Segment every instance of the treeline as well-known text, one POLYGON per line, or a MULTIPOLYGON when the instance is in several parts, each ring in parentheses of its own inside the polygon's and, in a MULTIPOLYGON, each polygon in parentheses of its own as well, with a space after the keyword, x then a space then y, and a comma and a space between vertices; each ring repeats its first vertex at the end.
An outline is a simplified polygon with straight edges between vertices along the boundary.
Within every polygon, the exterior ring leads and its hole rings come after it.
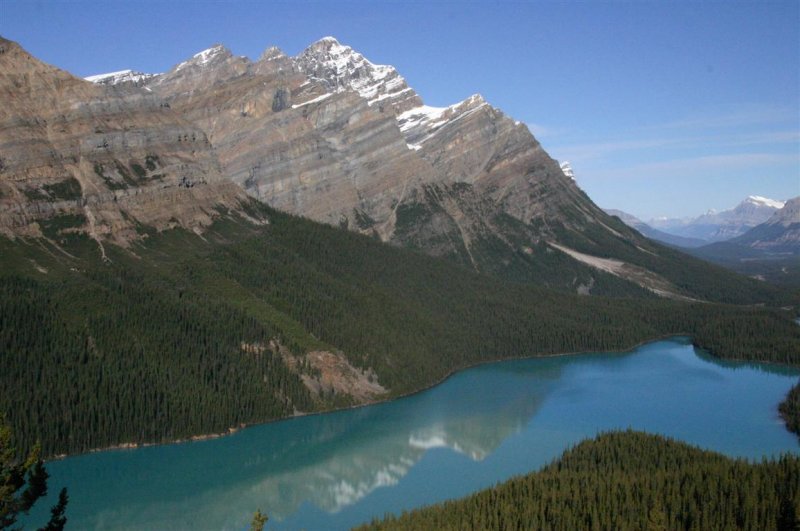
POLYGON ((320 410, 342 403, 340 396, 315 399, 275 353, 263 347, 275 338, 299 355, 313 349, 341 349, 353 365, 372 368, 392 396, 429 386, 450 372, 481 361, 562 352, 618 350, 669 334, 688 334, 717 356, 800 364, 800 329, 781 311, 700 303, 690 304, 654 299, 614 299, 563 294, 532 286, 506 283, 415 252, 383 245, 365 237, 269 210, 270 225, 257 228, 230 218, 219 221, 203 238, 178 230, 151 236, 128 251, 106 245, 111 264, 100 261, 94 242, 72 235, 60 245, 77 259, 49 246, 0 240, 0 412, 6 412, 23 451, 40 439, 46 456, 130 442, 157 442, 224 431, 229 427, 287 416, 296 411, 320 410))
POLYGON ((614 230, 626 236, 626 240, 616 238, 599 225, 593 224, 578 233, 566 227, 555 228, 561 242, 579 251, 597 256, 614 258, 643 267, 665 278, 682 293, 688 297, 711 301, 741 305, 761 303, 776 306, 797 305, 800 301, 800 290, 786 289, 737 274, 725 268, 688 255, 658 242, 645 238, 617 218, 609 217, 609 223, 614 230))
POLYGON ((757 463, 732 459, 659 436, 629 431, 608 433, 581 443, 541 470, 503 483, 460 500, 452 501, 375 521, 361 529, 402 530, 527 529, 556 530, 592 529, 705 530, 723 529, 774 530, 797 529, 800 524, 800 458, 790 455, 757 463))

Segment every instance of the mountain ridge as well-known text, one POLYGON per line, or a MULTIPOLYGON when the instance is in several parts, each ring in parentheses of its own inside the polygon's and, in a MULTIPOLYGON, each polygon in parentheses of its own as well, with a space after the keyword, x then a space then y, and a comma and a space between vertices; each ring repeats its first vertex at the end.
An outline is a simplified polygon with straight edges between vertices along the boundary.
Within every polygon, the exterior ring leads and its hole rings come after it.
POLYGON ((729 240, 740 236, 752 228, 768 220, 771 215, 784 206, 785 202, 771 199, 756 195, 750 195, 732 208, 718 212, 712 209, 698 217, 677 219, 671 218, 655 218, 646 223, 653 228, 677 236, 703 240, 708 243, 729 240))
MULTIPOLYGON (((177 225, 201 232, 223 210, 246 213, 244 192, 279 209, 422 251, 507 280, 536 283, 566 291, 593 293, 701 298, 712 297, 705 281, 717 273, 651 243, 598 208, 525 127, 476 95, 444 109, 428 108, 393 67, 375 64, 329 37, 315 43, 293 58, 269 47, 255 63, 216 44, 175 65, 170 71, 138 81, 101 86, 71 77, 70 85, 81 88, 87 101, 75 102, 83 114, 67 118, 65 132, 75 118, 79 142, 57 156, 84 161, 71 173, 98 192, 75 194, 42 219, 58 219, 51 231, 53 238, 71 232, 89 232, 100 246, 106 238, 122 245, 146 236, 147 230, 161 231, 177 225), (101 201, 103 208, 85 208, 84 201, 101 201), (599 267, 611 258, 620 267, 599 267), (186 208, 184 215, 175 215, 175 208, 186 208), (80 142, 95 149, 80 149, 80 142)), ((25 178, 25 168, 1 172, 2 186, 44 195, 51 184, 25 178)), ((40 203, 19 200, 11 207, 26 212, 30 235, 36 235, 40 203)), ((46 106, 31 96, 31 105, 17 114, 34 114, 46 106)), ((15 226, 0 219, 4 231, 13 234, 15 226)), ((43 155, 29 163, 41 168, 43 155)), ((29 56, 28 65, 39 64, 29 56)))

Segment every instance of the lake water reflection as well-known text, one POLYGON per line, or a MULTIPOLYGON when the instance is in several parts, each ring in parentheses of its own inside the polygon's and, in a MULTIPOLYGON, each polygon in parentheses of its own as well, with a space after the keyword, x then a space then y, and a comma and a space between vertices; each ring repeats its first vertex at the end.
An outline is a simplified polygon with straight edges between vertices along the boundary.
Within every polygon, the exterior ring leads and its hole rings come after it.
POLYGON ((257 508, 271 516, 267 528, 316 529, 346 528, 381 515, 460 496, 546 464, 572 444, 606 430, 626 427, 661 433, 734 456, 757 457, 798 450, 797 439, 786 431, 776 412, 777 405, 797 379, 798 371, 774 366, 721 362, 697 353, 685 338, 647 344, 631 353, 578 355, 495 363, 461 372, 434 389, 396 401, 364 408, 283 421, 250 428, 229 437, 207 441, 97 453, 49 463, 51 492, 56 493, 62 484, 69 488, 68 526, 78 529, 245 529, 257 508))

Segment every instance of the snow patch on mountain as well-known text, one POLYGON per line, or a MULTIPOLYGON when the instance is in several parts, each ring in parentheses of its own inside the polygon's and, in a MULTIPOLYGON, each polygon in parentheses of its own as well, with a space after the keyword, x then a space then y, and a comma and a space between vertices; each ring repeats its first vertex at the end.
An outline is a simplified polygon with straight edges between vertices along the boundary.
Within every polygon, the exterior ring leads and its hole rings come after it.
POLYGON ((565 176, 569 178, 574 181, 575 179, 573 170, 570 165, 569 161, 564 161, 560 163, 560 167, 565 176))
POLYGON ((775 212, 783 208, 785 202, 779 201, 756 195, 751 195, 739 203, 735 208, 719 211, 711 209, 699 217, 680 220, 674 219, 654 219, 648 223, 654 227, 674 235, 685 237, 697 238, 711 242, 728 240, 739 236, 756 226, 767 221, 775 212))
POLYGON ((144 81, 159 75, 157 74, 144 73, 128 69, 119 71, 89 76, 84 78, 85 80, 96 84, 107 85, 116 85, 125 82, 131 82, 136 83, 144 81))
POLYGON ((443 108, 424 105, 418 106, 396 116, 398 125, 406 138, 406 142, 410 149, 419 150, 425 142, 437 134, 442 128, 447 127, 484 107, 488 105, 480 94, 475 94, 459 103, 443 108))
POLYGON ((750 195, 745 201, 753 204, 759 206, 764 206, 769 207, 775 209, 780 209, 784 207, 785 203, 784 201, 779 201, 755 195, 750 195))
POLYGON ((222 45, 218 44, 194 54, 192 58, 177 65, 174 69, 174 71, 178 71, 189 66, 205 67, 216 60, 218 58, 223 58, 231 55, 230 52, 222 45))
POLYGON ((295 65, 312 79, 323 83, 332 92, 341 92, 347 90, 353 90, 366 100, 370 106, 385 102, 398 106, 398 110, 404 110, 410 106, 415 106, 421 103, 415 92, 409 88, 405 80, 393 66, 374 64, 349 46, 343 45, 333 37, 328 36, 321 39, 310 46, 294 58, 295 65))
POLYGON ((333 94, 331 93, 326 93, 307 101, 297 104, 292 105, 293 110, 294 109, 325 100, 333 94))

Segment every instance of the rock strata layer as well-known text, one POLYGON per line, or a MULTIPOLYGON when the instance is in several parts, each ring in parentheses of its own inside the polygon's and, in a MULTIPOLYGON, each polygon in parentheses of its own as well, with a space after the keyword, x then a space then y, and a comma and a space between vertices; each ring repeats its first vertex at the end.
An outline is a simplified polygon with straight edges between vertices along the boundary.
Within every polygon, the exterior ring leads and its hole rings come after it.
POLYGON ((0 175, 0 232, 6 236, 53 236, 66 230, 86 233, 100 242, 110 240, 123 245, 142 236, 137 227, 148 226, 159 230, 179 226, 193 230, 209 225, 221 207, 235 209, 247 197, 221 173, 221 168, 204 131, 180 116, 156 94, 131 86, 94 84, 34 59, 15 43, 2 39, 0 43, 0 175))
MULTIPOLYGON (((84 232, 100 242, 108 240, 124 245, 146 233, 142 226, 161 230, 178 226, 201 232, 220 212, 239 211, 248 194, 279 209, 451 259, 473 269, 517 281, 531 281, 584 293, 613 279, 602 270, 574 259, 575 252, 609 258, 618 250, 616 258, 644 264, 661 252, 645 239, 596 207, 578 187, 570 170, 551 158, 527 128, 476 95, 448 107, 428 107, 392 66, 374 64, 349 47, 327 36, 292 58, 272 46, 255 61, 236 56, 220 44, 199 52, 161 75, 122 71, 81 80, 32 58, 17 45, 4 39, 0 56, 0 89, 7 104, 0 111, 0 231, 6 235, 55 237, 66 232, 84 232)), ((637 278, 626 279, 650 289, 637 278)), ((670 291, 660 282, 658 292, 670 291)))

